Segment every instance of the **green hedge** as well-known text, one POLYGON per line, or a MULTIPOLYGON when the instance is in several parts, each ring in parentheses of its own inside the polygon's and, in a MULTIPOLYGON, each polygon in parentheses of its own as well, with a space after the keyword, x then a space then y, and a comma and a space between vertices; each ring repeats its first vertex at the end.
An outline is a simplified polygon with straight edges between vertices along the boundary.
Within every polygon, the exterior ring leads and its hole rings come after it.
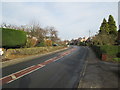
POLYGON ((103 45, 101 46, 92 46, 93 49, 98 57, 101 58, 102 53, 103 53, 107 54, 109 59, 110 59, 120 56, 118 55, 120 52, 120 46, 107 45, 103 45))
POLYGON ((91 46, 95 53, 100 59, 101 57, 101 55, 102 53, 100 49, 100 46, 94 46, 96 45, 92 46, 91 46))
POLYGON ((12 48, 21 47, 25 45, 27 40, 26 33, 26 32, 18 30, 5 28, 0 28, 1 31, 2 29, 2 46, 5 48, 12 48))
POLYGON ((120 52, 119 48, 120 50, 120 46, 107 45, 103 45, 105 46, 100 46, 101 51, 104 52, 109 55, 116 55, 120 52))

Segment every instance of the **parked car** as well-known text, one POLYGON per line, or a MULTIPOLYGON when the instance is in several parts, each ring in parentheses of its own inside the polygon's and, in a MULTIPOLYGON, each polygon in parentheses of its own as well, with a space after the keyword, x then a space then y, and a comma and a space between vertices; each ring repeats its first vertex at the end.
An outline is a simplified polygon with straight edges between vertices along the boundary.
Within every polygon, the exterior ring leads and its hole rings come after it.
POLYGON ((53 44, 53 46, 58 46, 58 44, 53 44))

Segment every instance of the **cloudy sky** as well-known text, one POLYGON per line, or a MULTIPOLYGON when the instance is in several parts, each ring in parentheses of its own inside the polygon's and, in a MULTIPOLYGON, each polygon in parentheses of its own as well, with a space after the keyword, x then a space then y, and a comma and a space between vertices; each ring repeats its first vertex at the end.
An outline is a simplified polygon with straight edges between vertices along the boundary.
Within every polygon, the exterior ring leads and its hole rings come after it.
POLYGON ((87 37, 89 36, 89 30, 91 31, 91 35, 93 35, 97 32, 98 32, 100 25, 103 19, 104 18, 108 19, 109 14, 113 15, 116 21, 117 24, 118 20, 118 3, 116 2, 3 2, 2 5, 2 13, 0 17, 2 17, 2 22, 5 22, 11 24, 20 25, 24 25, 28 24, 32 21, 36 21, 39 22, 42 27, 50 26, 54 26, 58 31, 59 36, 62 40, 66 39, 70 39, 69 40, 73 38, 84 37, 84 36, 87 37))

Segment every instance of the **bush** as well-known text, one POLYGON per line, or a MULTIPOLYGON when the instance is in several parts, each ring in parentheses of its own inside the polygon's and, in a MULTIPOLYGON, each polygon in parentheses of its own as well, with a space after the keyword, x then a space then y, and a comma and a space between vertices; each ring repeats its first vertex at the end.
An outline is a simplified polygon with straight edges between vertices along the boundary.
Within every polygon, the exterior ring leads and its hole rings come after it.
POLYGON ((42 47, 46 46, 45 42, 39 42, 41 43, 37 44, 38 47, 42 47))
POLYGON ((97 35, 92 39, 92 41, 94 44, 95 45, 115 45, 116 44, 115 40, 116 42, 117 36, 111 35, 105 33, 101 33, 97 35))
POLYGON ((0 30, 2 30, 2 47, 6 48, 10 48, 23 47, 26 43, 27 40, 26 33, 23 31, 12 29, 5 28, 1 28, 0 30))
POLYGON ((38 41, 32 38, 29 38, 28 36, 27 41, 25 46, 26 48, 35 47, 38 42, 38 41))
POLYGON ((47 40, 45 41, 46 45, 47 46, 52 46, 52 41, 51 40, 47 40))

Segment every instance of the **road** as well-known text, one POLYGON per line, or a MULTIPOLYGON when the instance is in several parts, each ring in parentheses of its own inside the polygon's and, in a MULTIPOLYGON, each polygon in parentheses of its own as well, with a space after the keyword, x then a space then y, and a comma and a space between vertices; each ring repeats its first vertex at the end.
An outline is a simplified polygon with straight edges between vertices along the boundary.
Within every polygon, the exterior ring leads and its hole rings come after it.
POLYGON ((2 69, 3 78, 1 79, 5 79, 2 86, 4 88, 74 88, 77 86, 80 79, 80 74, 85 63, 86 58, 88 53, 88 48, 86 47, 81 47, 75 46, 72 48, 68 48, 70 49, 66 50, 52 54, 37 58, 36 59, 10 66, 6 67, 2 69), (11 78, 13 79, 11 80, 7 80, 11 78), (25 71, 26 70, 28 71, 25 71))

